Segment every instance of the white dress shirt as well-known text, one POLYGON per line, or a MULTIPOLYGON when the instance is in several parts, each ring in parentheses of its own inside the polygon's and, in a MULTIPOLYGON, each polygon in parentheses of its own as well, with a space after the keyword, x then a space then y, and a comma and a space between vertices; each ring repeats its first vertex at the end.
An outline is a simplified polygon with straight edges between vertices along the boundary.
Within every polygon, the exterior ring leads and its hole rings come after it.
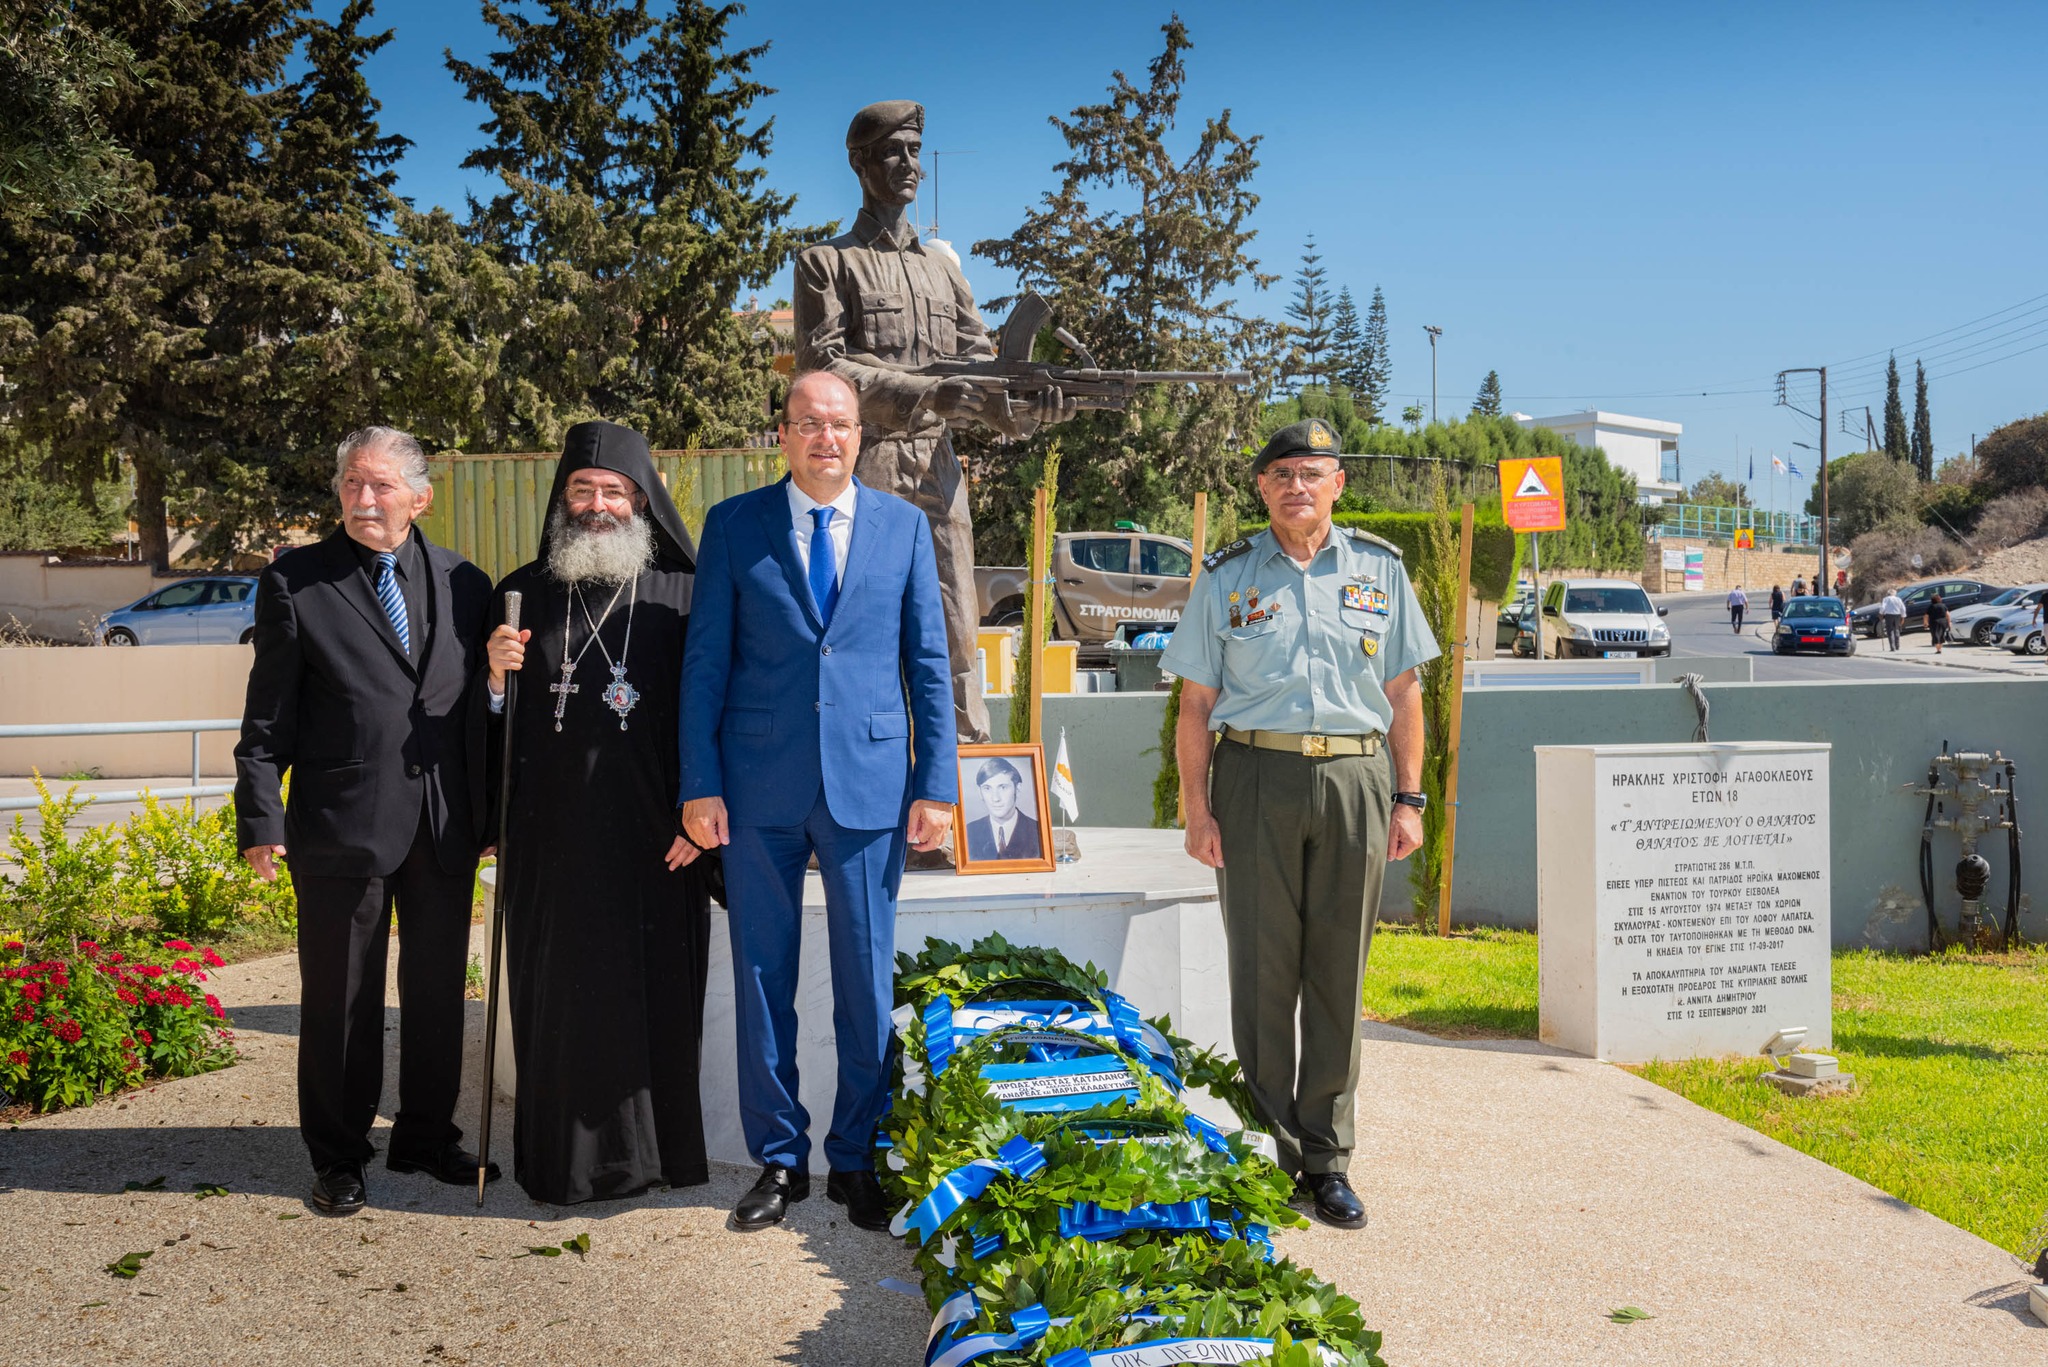
POLYGON ((800 566, 807 578, 810 567, 810 548, 816 525, 810 511, 821 506, 831 506, 836 511, 827 529, 833 545, 835 564, 835 579, 843 582, 850 547, 856 502, 856 487, 851 481, 829 505, 821 504, 802 491, 792 478, 786 485, 800 566))

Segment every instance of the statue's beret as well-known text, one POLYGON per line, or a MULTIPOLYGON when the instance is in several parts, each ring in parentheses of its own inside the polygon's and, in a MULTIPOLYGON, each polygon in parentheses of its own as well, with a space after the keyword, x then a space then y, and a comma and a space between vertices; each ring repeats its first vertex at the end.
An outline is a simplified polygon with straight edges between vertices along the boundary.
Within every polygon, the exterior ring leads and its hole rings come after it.
POLYGON ((922 132, 924 124, 924 111, 921 104, 907 100, 890 100, 867 105, 855 114, 846 134, 846 147, 851 150, 869 146, 905 126, 912 126, 922 132))

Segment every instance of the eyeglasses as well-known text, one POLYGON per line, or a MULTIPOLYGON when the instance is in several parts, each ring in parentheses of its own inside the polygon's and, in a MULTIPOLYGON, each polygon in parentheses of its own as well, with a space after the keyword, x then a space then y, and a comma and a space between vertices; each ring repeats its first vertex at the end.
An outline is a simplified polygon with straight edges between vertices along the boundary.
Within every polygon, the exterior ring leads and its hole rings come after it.
POLYGON ((633 493, 624 489, 573 481, 564 490, 565 497, 576 502, 606 503, 615 505, 630 504, 633 500, 633 493))
POLYGON ((828 432, 835 438, 844 440, 850 437, 859 426, 857 422, 842 420, 821 421, 813 418, 805 418, 787 425, 806 441, 828 432))
POLYGON ((1298 484, 1305 489, 1315 489, 1339 471, 1337 467, 1317 468, 1270 468, 1262 473, 1282 488, 1291 484, 1298 484))

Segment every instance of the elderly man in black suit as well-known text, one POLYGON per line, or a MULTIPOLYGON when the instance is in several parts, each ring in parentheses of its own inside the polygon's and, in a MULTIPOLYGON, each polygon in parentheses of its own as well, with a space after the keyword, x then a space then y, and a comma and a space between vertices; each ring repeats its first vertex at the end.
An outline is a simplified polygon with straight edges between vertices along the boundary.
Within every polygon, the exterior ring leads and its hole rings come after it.
POLYGON ((399 1099, 386 1166, 466 1185, 478 1167, 453 1120, 461 1069, 464 982, 481 815, 481 777, 467 752, 473 682, 482 663, 491 580, 461 556, 430 544, 413 524, 433 498, 424 453, 411 435, 371 426, 340 443, 335 483, 343 525, 325 540, 281 555, 260 579, 255 612, 255 654, 237 759, 238 843, 247 862, 267 880, 285 855, 298 901, 301 998, 298 1073, 301 1126, 316 1174, 310 1201, 324 1215, 352 1215, 367 1202, 365 1166, 382 1087, 384 983, 394 904, 404 945, 399 965, 401 1015, 399 1099), (289 804, 279 794, 287 769, 292 777, 289 804))

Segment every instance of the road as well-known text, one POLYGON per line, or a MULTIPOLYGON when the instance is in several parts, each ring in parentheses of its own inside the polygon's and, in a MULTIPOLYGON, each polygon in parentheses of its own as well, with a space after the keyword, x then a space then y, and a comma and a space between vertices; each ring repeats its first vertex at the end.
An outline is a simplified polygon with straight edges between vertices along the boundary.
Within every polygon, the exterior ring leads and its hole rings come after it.
MULTIPOLYGON (((1753 678, 1758 682, 1894 679, 1933 680, 1982 677, 1977 671, 1963 667, 1960 657, 1954 666, 1911 663, 1905 660, 1880 658, 1884 644, 1856 637, 1857 655, 1848 658, 1774 655, 1769 644, 1770 621, 1767 595, 1753 595, 1742 635, 1731 631, 1723 595, 1681 594, 1655 595, 1655 602, 1670 609, 1667 622, 1672 631, 1674 656, 1748 655, 1753 661, 1753 678)), ((1957 647, 1942 658, 1995 655, 2001 663, 2011 660, 2009 652, 1957 647)), ((1917 652, 1925 649, 1925 633, 1913 638, 1917 652)))

